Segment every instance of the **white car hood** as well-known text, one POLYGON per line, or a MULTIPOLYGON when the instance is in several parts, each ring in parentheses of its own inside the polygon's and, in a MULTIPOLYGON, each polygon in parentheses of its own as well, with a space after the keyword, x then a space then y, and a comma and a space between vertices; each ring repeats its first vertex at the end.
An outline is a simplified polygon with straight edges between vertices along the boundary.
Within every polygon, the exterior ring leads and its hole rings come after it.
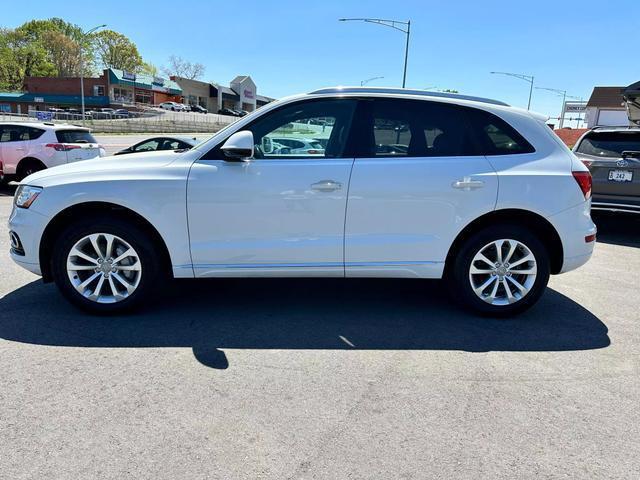
POLYGON ((90 181, 94 179, 109 177, 120 177, 125 176, 133 178, 137 175, 146 175, 177 160, 182 155, 173 151, 153 152, 102 157, 65 164, 37 172, 23 179, 21 183, 43 187, 63 183, 71 183, 75 181, 90 181))

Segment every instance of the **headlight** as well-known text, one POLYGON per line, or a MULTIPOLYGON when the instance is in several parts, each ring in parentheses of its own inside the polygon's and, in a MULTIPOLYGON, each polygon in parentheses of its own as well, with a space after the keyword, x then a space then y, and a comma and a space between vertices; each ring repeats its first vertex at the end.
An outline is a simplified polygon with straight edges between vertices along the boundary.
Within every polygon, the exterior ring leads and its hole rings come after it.
POLYGON ((36 199, 43 189, 40 187, 31 186, 27 185, 20 185, 17 189, 14 198, 14 202, 17 207, 22 208, 29 208, 36 199))

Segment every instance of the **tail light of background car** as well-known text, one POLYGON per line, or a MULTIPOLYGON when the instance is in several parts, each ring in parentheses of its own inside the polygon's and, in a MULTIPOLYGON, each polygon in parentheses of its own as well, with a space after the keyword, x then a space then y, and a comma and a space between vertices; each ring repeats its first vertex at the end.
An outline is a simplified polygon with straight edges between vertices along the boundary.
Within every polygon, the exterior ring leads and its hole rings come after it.
POLYGON ((593 162, 594 161, 583 159, 581 159, 581 162, 588 168, 590 168, 593 162))
POLYGON ((592 183, 592 177, 590 171, 573 171, 572 173, 574 178, 578 184, 581 190, 584 195, 585 199, 589 199, 591 197, 592 183))
POLYGON ((74 145, 59 143, 50 143, 45 145, 45 147, 54 149, 57 151, 70 151, 70 150, 82 148, 82 147, 78 145, 74 145))

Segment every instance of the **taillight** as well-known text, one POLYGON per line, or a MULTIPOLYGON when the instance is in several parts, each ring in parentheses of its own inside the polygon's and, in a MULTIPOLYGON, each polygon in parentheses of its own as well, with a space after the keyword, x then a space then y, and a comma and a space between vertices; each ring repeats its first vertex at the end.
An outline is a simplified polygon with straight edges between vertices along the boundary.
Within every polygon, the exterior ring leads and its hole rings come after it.
POLYGON ((0 178, 2 177, 4 172, 3 169, 3 164, 1 160, 0 163, 0 178))
POLYGON ((45 145, 45 147, 54 149, 57 151, 67 151, 82 148, 78 145, 74 145, 59 143, 50 143, 45 145))
POLYGON ((588 168, 590 168, 593 162, 594 161, 584 159, 580 159, 583 164, 588 168))
POLYGON ((584 195, 585 199, 589 199, 591 197, 592 183, 592 177, 590 171, 573 171, 572 173, 574 178, 578 184, 581 190, 584 195))
POLYGON ((313 149, 309 149, 307 152, 307 154, 312 154, 310 155, 317 154, 323 153, 321 151, 313 149))

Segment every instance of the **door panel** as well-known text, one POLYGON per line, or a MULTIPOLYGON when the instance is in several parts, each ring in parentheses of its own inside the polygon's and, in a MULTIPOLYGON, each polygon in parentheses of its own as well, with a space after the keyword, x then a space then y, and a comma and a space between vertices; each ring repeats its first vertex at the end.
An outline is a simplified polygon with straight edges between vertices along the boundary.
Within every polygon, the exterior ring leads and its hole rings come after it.
POLYGON ((311 269, 311 274, 343 276, 343 235, 347 187, 353 159, 317 160, 257 160, 249 162, 199 161, 194 164, 189 177, 188 204, 192 257, 196 276, 262 275, 302 274, 301 269, 311 269), (323 185, 312 187, 324 180, 331 180, 342 186, 333 190, 322 189, 323 185))
POLYGON ((397 276, 440 278, 448 250, 458 233, 472 220, 494 209, 497 195, 497 176, 484 156, 463 157, 397 158, 358 158, 355 162, 350 184, 345 237, 346 276, 376 276, 385 274, 397 276), (453 184, 466 178, 472 182, 483 182, 467 188, 456 188, 453 184))
POLYGON ((189 175, 187 198, 192 260, 196 276, 344 276, 344 225, 349 178, 353 164, 353 156, 346 158, 345 150, 356 101, 339 100, 297 102, 267 113, 244 128, 253 134, 255 157, 249 161, 225 161, 219 145, 194 164, 189 175), (295 153, 272 139, 283 137, 311 142, 316 138, 327 139, 327 148, 295 153))

